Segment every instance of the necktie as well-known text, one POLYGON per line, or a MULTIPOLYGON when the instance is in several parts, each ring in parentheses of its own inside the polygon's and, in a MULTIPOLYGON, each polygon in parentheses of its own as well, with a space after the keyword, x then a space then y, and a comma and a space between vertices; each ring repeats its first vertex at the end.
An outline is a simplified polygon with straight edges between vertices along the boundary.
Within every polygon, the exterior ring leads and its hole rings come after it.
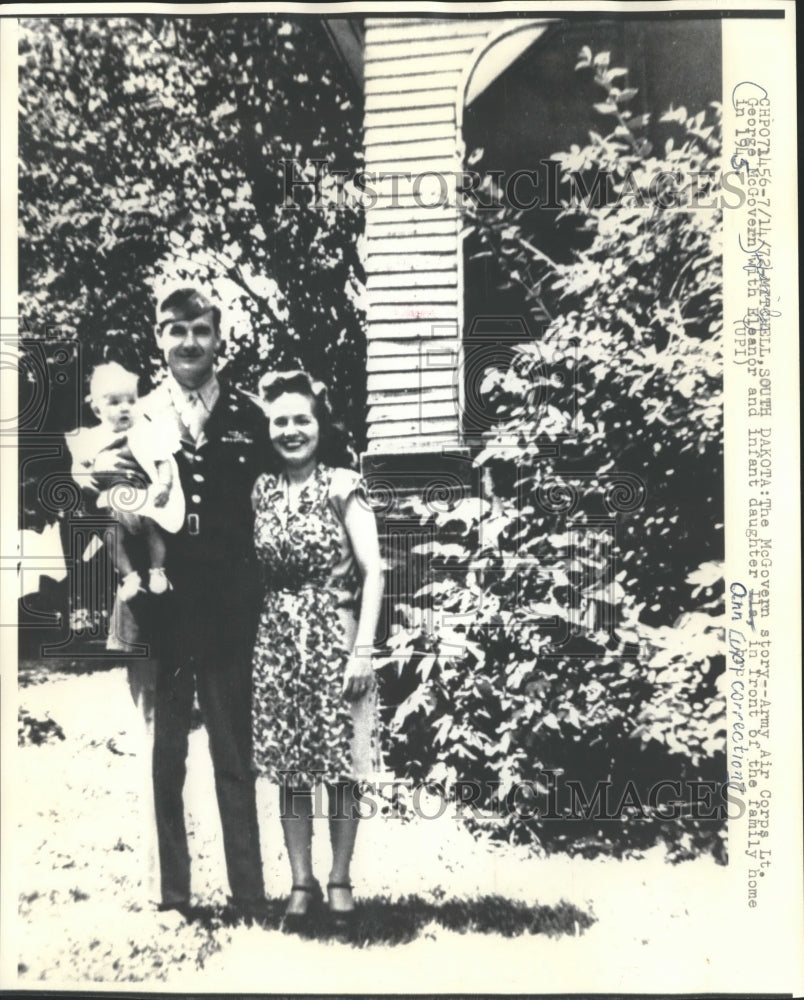
POLYGON ((183 420, 194 441, 197 441, 201 433, 204 408, 198 393, 192 392, 186 398, 186 404, 184 408, 183 420))

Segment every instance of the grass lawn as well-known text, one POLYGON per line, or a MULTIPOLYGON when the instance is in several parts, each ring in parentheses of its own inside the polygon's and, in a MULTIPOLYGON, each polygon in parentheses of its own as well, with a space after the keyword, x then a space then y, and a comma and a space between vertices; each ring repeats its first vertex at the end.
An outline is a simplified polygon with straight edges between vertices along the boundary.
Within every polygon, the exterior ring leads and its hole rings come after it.
MULTIPOLYGON (((147 780, 147 760, 122 668, 93 673, 28 673, 19 704, 35 719, 53 718, 64 739, 50 726, 45 743, 22 747, 17 753, 15 799, 15 873, 20 915, 10 939, 18 957, 19 986, 75 989, 79 984, 149 984, 150 988, 223 992, 478 992, 631 991, 722 990, 723 956, 711 953, 709 929, 719 919, 729 870, 706 858, 674 866, 665 863, 662 848, 625 861, 535 856, 524 848, 491 845, 473 838, 450 811, 433 820, 376 816, 361 825, 353 873, 359 913, 354 939, 344 943, 321 924, 304 937, 281 933, 279 919, 290 882, 278 819, 275 790, 262 782, 258 788, 264 870, 274 912, 259 926, 230 922, 225 914, 226 880, 219 824, 204 729, 192 733, 186 799, 195 893, 202 918, 190 925, 176 914, 156 914, 148 904, 148 802, 140 794, 147 780)), ((323 880, 327 870, 327 830, 322 819, 314 841, 316 868, 323 880)))

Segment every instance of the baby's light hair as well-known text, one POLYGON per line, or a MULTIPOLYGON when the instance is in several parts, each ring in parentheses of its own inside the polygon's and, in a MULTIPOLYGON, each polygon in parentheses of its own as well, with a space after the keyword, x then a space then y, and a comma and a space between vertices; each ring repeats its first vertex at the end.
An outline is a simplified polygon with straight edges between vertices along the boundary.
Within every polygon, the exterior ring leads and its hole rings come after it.
POLYGON ((108 362, 96 366, 93 371, 90 380, 88 400, 96 404, 102 397, 111 393, 132 392, 136 395, 138 391, 138 376, 134 373, 129 371, 117 362, 108 362))

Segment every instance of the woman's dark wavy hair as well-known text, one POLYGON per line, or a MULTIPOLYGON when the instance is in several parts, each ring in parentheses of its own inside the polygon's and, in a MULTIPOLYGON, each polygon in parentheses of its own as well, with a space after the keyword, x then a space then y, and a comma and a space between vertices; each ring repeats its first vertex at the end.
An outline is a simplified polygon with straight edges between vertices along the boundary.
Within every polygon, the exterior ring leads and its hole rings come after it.
POLYGON ((313 413, 319 425, 319 443, 317 453, 318 460, 330 467, 338 467, 357 468, 357 455, 348 432, 342 424, 334 419, 326 385, 300 370, 283 372, 270 372, 263 375, 258 384, 260 399, 265 403, 270 403, 288 393, 297 393, 307 397, 313 402, 313 413))

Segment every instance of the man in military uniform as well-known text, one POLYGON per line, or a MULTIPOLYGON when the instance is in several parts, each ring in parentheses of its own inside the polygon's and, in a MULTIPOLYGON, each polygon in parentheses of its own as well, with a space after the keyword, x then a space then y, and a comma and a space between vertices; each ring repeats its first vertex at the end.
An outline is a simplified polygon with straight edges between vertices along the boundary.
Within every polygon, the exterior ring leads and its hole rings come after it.
MULTIPOLYGON (((161 878, 161 908, 190 912, 190 861, 184 815, 183 794, 194 691, 208 732, 233 908, 247 915, 258 913, 265 901, 251 754, 251 655, 259 610, 260 590, 252 537, 253 517, 250 498, 254 482, 271 460, 267 421, 253 402, 216 376, 215 365, 220 345, 220 310, 194 288, 176 290, 159 305, 156 338, 169 370, 166 379, 142 401, 142 414, 175 419, 183 447, 176 457, 187 508, 185 523, 177 534, 167 535, 166 572, 173 588, 166 595, 141 597, 150 634, 144 634, 158 661, 154 699, 153 783, 161 878)), ((118 452, 110 464, 120 469, 130 464, 130 455, 118 452)), ((131 605, 137 618, 137 600, 131 605)))

